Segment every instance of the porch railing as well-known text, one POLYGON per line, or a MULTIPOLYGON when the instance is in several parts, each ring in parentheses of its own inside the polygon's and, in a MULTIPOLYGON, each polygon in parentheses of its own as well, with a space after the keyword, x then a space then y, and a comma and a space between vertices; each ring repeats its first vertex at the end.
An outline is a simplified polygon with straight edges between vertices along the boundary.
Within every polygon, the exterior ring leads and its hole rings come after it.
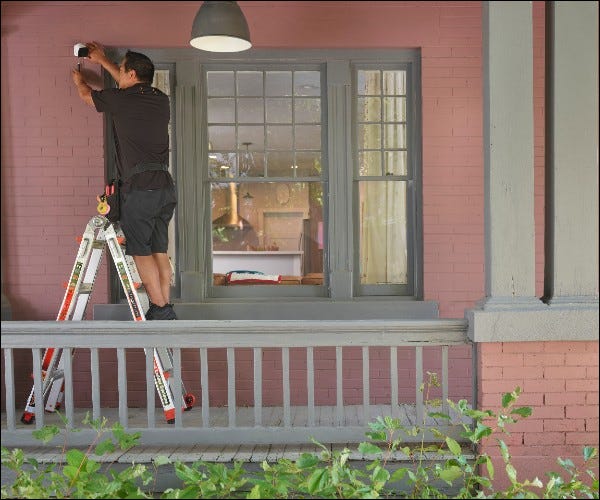
MULTIPOLYGON (((86 349, 90 352, 91 406, 88 410, 95 420, 110 412, 100 401, 100 374, 99 349, 116 349, 118 377, 118 411, 115 416, 128 432, 141 432, 143 444, 177 445, 194 443, 209 444, 237 443, 246 444, 299 444, 308 442, 311 437, 327 443, 361 442, 374 412, 381 410, 392 416, 406 419, 406 408, 399 400, 398 349, 414 348, 414 403, 408 405, 414 413, 407 423, 428 423, 444 433, 458 438, 462 428, 456 420, 428 421, 423 389, 424 381, 423 348, 435 347, 440 350, 441 411, 446 413, 450 378, 448 358, 450 347, 467 344, 467 324, 465 320, 437 319, 433 320, 307 321, 193 321, 187 320, 154 322, 92 321, 70 322, 38 321, 3 321, 1 344, 4 356, 4 376, 5 416, 1 431, 3 446, 41 445, 31 435, 32 425, 26 426, 20 423, 22 408, 15 404, 15 376, 14 353, 23 349, 32 351, 33 387, 42 387, 41 359, 46 347, 64 349, 64 413, 68 428, 79 428, 69 439, 71 445, 87 445, 96 432, 80 425, 82 408, 75 408, 72 351, 86 349), (185 412, 176 404, 174 425, 166 425, 156 410, 152 351, 164 348, 171 348, 173 357, 172 387, 180 387, 182 382, 182 349, 197 353, 200 369, 201 396, 192 412, 185 412), (275 424, 265 417, 263 402, 263 375, 262 352, 265 348, 279 348, 281 353, 282 401, 280 418, 275 424), (335 348, 335 405, 330 406, 330 419, 319 418, 320 407, 315 404, 315 386, 319 383, 315 365, 315 350, 323 347, 335 348), (145 375, 146 405, 143 411, 128 407, 127 349, 145 349, 145 375), (344 403, 344 368, 343 348, 359 347, 362 352, 362 404, 352 408, 344 403), (389 404, 379 407, 371 403, 370 349, 389 348, 389 404), (209 351, 216 348, 226 349, 227 408, 211 408, 208 366, 209 351), (241 407, 236 400, 235 360, 238 349, 250 349, 253 353, 253 408, 241 407), (305 348, 306 405, 291 405, 290 352, 292 348, 305 348), (216 412, 221 412, 223 418, 215 418, 216 412), (144 418, 134 419, 132 412, 144 418), (301 412, 305 419, 296 418, 301 412)), ((35 428, 40 428, 55 415, 44 414, 43 404, 36 405, 35 428)), ((427 430, 426 440, 435 441, 435 436, 427 430)))

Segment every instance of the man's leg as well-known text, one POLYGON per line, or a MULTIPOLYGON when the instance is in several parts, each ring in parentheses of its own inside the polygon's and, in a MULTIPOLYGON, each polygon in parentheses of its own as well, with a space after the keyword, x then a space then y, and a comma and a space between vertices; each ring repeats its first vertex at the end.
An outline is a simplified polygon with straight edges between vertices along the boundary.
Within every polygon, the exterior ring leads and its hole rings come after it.
POLYGON ((158 270, 159 276, 160 286, 162 293, 163 299, 169 304, 171 286, 172 272, 171 264, 168 255, 165 253, 155 253, 151 255, 153 257, 158 270))
POLYGON ((147 256, 133 256, 134 261, 143 284, 151 302, 161 307, 168 303, 168 294, 165 299, 161 285, 161 280, 159 270, 157 263, 152 255, 147 256))

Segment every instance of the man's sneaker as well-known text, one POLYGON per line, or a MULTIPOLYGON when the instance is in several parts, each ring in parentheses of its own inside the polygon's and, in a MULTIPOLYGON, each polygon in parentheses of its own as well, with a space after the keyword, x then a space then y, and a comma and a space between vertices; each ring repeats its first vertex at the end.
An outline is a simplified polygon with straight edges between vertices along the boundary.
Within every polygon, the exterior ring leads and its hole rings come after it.
POLYGON ((158 306, 155 304, 151 303, 147 313, 146 314, 146 320, 176 320, 177 317, 173 308, 173 304, 166 304, 163 306, 158 306))
POLYGON ((151 302, 150 303, 149 308, 147 312, 145 314, 145 319, 147 320, 151 320, 155 319, 153 316, 154 311, 159 307, 155 304, 151 302))

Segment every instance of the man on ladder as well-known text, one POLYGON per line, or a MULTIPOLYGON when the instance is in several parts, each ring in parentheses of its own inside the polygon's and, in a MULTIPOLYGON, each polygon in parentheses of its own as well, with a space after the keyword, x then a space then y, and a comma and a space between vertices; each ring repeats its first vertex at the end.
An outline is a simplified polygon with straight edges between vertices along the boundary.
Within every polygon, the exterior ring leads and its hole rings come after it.
MULTIPOLYGON (((170 118, 169 96, 151 86, 154 75, 154 65, 148 57, 139 53, 128 51, 119 66, 109 60, 101 46, 95 42, 86 43, 89 59, 103 67, 119 85, 118 89, 93 90, 86 82, 79 69, 73 69, 72 76, 80 98, 99 112, 111 113, 117 153, 117 164, 120 180, 115 188, 120 190, 120 225, 125 236, 126 254, 132 256, 151 304, 145 315, 147 320, 172 320, 177 318, 170 300, 172 269, 167 253, 168 245, 168 226, 177 203, 177 196, 173 180, 168 170, 169 156, 169 143, 168 126, 170 118)), ((111 214, 107 214, 110 220, 116 220, 111 214)))

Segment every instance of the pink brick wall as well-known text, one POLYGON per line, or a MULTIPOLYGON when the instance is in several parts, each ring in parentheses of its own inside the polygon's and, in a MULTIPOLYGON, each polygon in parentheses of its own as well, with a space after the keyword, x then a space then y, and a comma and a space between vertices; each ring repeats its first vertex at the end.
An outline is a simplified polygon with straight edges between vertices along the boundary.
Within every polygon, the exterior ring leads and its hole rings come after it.
MULTIPOLYGON (((79 102, 70 77, 73 43, 94 39, 113 47, 187 47, 189 27, 198 7, 190 2, 152 2, 150 9, 139 2, 121 2, 116 5, 75 1, 68 4, 42 2, 2 4, 2 230, 3 286, 13 308, 13 319, 55 319, 64 291, 61 285, 68 278, 77 246, 75 239, 95 210, 95 197, 103 185, 103 143, 102 116, 79 102)), ((439 301, 441 317, 459 317, 483 295, 483 183, 481 44, 481 4, 473 2, 239 2, 248 20, 255 48, 422 48, 422 58, 425 299, 439 301)), ((463 349, 451 350, 450 362, 458 376, 451 386, 456 397, 470 396, 470 362, 463 349)), ((333 353, 324 352, 319 371, 324 380, 317 397, 322 401, 334 395, 333 353)), ((384 400, 389 392, 389 367, 380 373, 371 391, 375 400, 384 400)), ((107 301, 107 270, 103 264, 91 303, 107 301)), ((414 374, 401 364, 401 397, 412 397, 414 374)), ((86 381, 88 363, 83 355, 77 355, 74 368, 86 381)), ((344 398, 361 399, 355 372, 344 398)), ((263 371, 268 380, 279 380, 280 360, 263 371)), ((215 400, 223 402, 222 377, 215 375, 215 400)), ((185 380, 198 380, 191 366, 185 380)), ((219 358, 215 355, 212 373, 218 374, 219 358)), ((306 397, 299 385, 297 398, 306 397)), ((242 397, 244 379, 238 381, 242 397)), ((389 366, 388 356, 380 354, 389 366)))
POLYGON ((509 447, 513 462, 521 478, 533 479, 536 475, 546 482, 545 472, 552 471, 560 472, 555 457, 569 458, 580 465, 583 446, 598 446, 599 440, 598 414, 599 366, 598 342, 527 342, 523 343, 486 343, 478 345, 479 408, 500 411, 502 393, 513 391, 518 385, 523 391, 518 401, 518 406, 531 406, 533 411, 531 416, 508 428, 510 436, 494 436, 481 448, 493 457, 501 481, 507 482, 499 449, 495 441, 495 437, 503 439, 509 447))
MULTIPOLYGON (((70 76, 73 43, 92 38, 110 46, 131 47, 188 47, 188 31, 198 6, 188 2, 152 2, 152 8, 142 8, 140 2, 121 2, 117 5, 85 2, 56 3, 42 2, 3 2, 2 7, 3 46, 2 51, 2 244, 4 289, 12 305, 14 319, 54 319, 63 294, 60 284, 67 279, 76 247, 74 240, 95 210, 95 196, 103 184, 102 116, 78 101, 70 76)), ((251 2, 240 2, 249 23, 255 48, 392 48, 421 47, 422 53, 423 143, 424 284, 425 299, 439 301, 441 317, 459 317, 483 295, 483 178, 481 46, 481 3, 474 2, 251 2)), ((103 267, 93 301, 107 302, 107 271, 103 267)))

